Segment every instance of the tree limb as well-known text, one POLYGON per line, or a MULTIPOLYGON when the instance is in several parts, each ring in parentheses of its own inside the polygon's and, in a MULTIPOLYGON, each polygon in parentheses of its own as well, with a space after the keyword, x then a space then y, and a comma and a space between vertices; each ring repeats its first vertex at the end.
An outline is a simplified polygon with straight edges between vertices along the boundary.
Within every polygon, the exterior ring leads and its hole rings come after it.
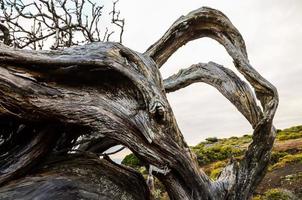
POLYGON ((180 70, 177 74, 171 76, 164 80, 164 86, 167 93, 175 91, 185 87, 193 83, 202 82, 212 85, 214 87, 230 101, 245 117, 251 124, 255 128, 258 122, 261 117, 261 111, 256 104, 256 100, 253 93, 248 85, 243 81, 232 71, 222 66, 212 62, 207 63, 200 63, 192 66, 188 68, 180 70))
POLYGON ((242 37, 236 28, 232 24, 226 16, 221 12, 217 10, 207 7, 203 7, 198 9, 191 12, 185 16, 182 16, 173 23, 172 25, 160 39, 152 45, 146 50, 145 54, 151 56, 157 64, 159 68, 165 63, 170 56, 182 46, 191 41, 197 39, 204 37, 209 37, 215 39, 217 34, 222 34, 229 38, 244 55, 247 55, 245 48, 245 44, 242 37))
POLYGON ((217 41, 224 46, 229 54, 233 59, 235 66, 238 70, 249 82, 255 90, 256 97, 260 100, 262 107, 262 111, 256 107, 251 107, 250 113, 258 114, 253 120, 249 120, 254 128, 253 141, 249 147, 244 158, 240 163, 238 171, 232 171, 237 174, 229 186, 230 180, 228 184, 230 199, 248 199, 256 186, 263 177, 270 158, 271 150, 275 136, 275 130, 272 124, 272 121, 278 105, 278 94, 276 88, 259 74, 250 64, 247 55, 245 44, 243 38, 227 17, 219 11, 209 8, 204 7, 191 12, 187 16, 183 16, 176 21, 163 36, 163 37, 150 47, 145 53, 154 59, 160 68, 172 54, 180 47, 190 41, 203 37, 209 37, 217 41))

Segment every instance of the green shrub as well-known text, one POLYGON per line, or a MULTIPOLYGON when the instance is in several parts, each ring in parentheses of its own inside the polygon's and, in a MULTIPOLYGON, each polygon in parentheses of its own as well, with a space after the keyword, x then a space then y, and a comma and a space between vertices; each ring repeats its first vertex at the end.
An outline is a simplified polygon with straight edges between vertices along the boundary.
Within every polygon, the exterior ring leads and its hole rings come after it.
POLYGON ((295 126, 288 128, 287 128, 282 131, 291 132, 298 132, 302 131, 302 125, 298 125, 300 126, 295 126))
POLYGON ((277 139, 280 140, 286 140, 293 139, 302 138, 302 126, 296 126, 282 130, 278 130, 277 133, 277 139))
POLYGON ((220 174, 223 168, 217 168, 212 170, 211 170, 210 174, 210 178, 214 180, 218 179, 217 178, 220 174))
POLYGON ((153 192, 154 200, 164 200, 165 198, 164 199, 164 194, 166 190, 163 184, 155 177, 154 178, 154 188, 155 188, 153 192))
POLYGON ((259 195, 257 195, 253 197, 252 200, 262 200, 261 196, 259 195))
POLYGON ((153 192, 153 196, 155 200, 160 200, 162 196, 162 191, 159 189, 155 189, 153 192))
POLYGON ((276 132, 278 133, 282 131, 281 129, 277 129, 276 132))
POLYGON ((295 198, 293 194, 289 191, 281 189, 280 189, 274 188, 276 189, 271 189, 264 193, 264 195, 260 198, 263 200, 294 200, 295 198))
POLYGON ((128 166, 135 168, 138 168, 142 166, 141 162, 134 154, 130 154, 128 155, 123 159, 121 163, 128 166))
POLYGON ((246 134, 244 134, 243 137, 246 138, 252 138, 252 135, 246 134))
POLYGON ((286 140, 293 139, 302 138, 302 131, 298 132, 287 132, 281 131, 279 134, 278 132, 277 139, 281 141, 286 140))
POLYGON ((224 168, 227 164, 229 162, 225 161, 219 161, 217 162, 216 162, 212 165, 213 169, 220 168, 224 168))
POLYGON ((270 164, 273 165, 279 162, 280 159, 288 155, 288 153, 286 152, 272 152, 270 164))
POLYGON ((269 170, 272 170, 280 168, 285 166, 286 164, 296 162, 302 162, 302 153, 297 154, 292 155, 290 154, 285 156, 279 160, 280 161, 270 167, 269 170))
POLYGON ((224 167, 227 165, 228 161, 226 160, 222 161, 219 161, 215 162, 212 164, 207 166, 204 170, 205 173, 209 176, 210 176, 211 179, 216 180, 217 178, 220 174, 224 167))
POLYGON ((211 143, 213 143, 218 142, 218 141, 217 137, 208 137, 210 138, 206 138, 205 140, 211 143))
POLYGON ((194 147, 192 147, 193 152, 196 154, 199 165, 203 166, 213 162, 219 161, 243 155, 246 149, 248 143, 250 143, 252 139, 251 136, 247 135, 246 136, 240 137, 232 137, 227 139, 207 138, 205 142, 200 143, 194 147))
POLYGON ((212 162, 224 160, 232 157, 233 156, 234 157, 242 155, 244 153, 245 149, 239 148, 233 145, 225 145, 217 143, 214 144, 209 146, 202 145, 204 146, 200 145, 199 144, 199 148, 193 148, 193 152, 196 154, 198 162, 200 165, 204 165, 208 164, 212 162))

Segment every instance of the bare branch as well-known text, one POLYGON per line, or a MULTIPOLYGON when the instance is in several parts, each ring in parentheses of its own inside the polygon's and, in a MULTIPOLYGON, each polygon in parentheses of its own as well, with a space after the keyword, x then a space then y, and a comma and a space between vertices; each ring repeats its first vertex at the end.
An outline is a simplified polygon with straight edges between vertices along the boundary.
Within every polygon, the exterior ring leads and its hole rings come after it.
MULTIPOLYGON (((52 0, 48 1, 44 0, 36 0, 26 1, 26 5, 23 1, 9 0, 3 0, 2 6, 3 8, 0 13, 0 19, 9 30, 9 37, 5 34, 7 38, 11 37, 11 45, 18 48, 30 48, 34 50, 39 49, 56 49, 69 47, 71 46, 84 44, 92 42, 104 41, 104 38, 109 40, 114 31, 106 27, 106 30, 101 27, 101 20, 103 7, 91 1, 75 0, 69 2, 65 0, 52 0), (105 32, 103 37, 102 31, 106 31, 105 32)), ((119 27, 119 40, 121 43, 125 21, 119 18, 120 11, 115 10, 117 2, 113 2, 113 7, 111 23, 112 24, 119 27)))
POLYGON ((256 100, 253 93, 248 85, 243 81, 232 71, 222 66, 212 62, 206 63, 208 64, 200 63, 192 66, 186 69, 182 69, 176 74, 164 80, 164 86, 167 93, 172 92, 185 87, 193 83, 202 82, 212 85, 214 87, 230 101, 246 118, 251 124, 255 128, 258 122, 261 117, 261 111, 256 104, 256 100))
MULTIPOLYGON (((232 190, 227 192, 235 197, 235 199, 248 199, 255 187, 263 177, 270 158, 270 154, 275 136, 275 130, 272 123, 278 104, 278 94, 276 88, 259 74, 250 64, 247 55, 245 44, 243 38, 227 17, 219 11, 209 8, 204 7, 191 12, 187 16, 183 16, 176 21, 163 36, 163 37, 150 47, 145 53, 154 59, 154 60, 160 68, 172 54, 180 47, 190 41, 203 37, 209 37, 217 41, 224 46, 226 50, 233 59, 235 66, 238 70, 249 82, 255 90, 256 97, 260 100, 262 107, 262 111, 255 106, 255 103, 251 104, 249 114, 244 114, 249 120, 254 128, 253 141, 247 151, 244 159, 240 162, 240 166, 236 172, 236 180, 232 179, 232 183, 229 181, 226 185, 232 190), (252 121, 248 116, 251 112, 254 116, 252 121)), ((223 95, 226 92, 222 91, 223 95)), ((214 80, 208 82, 212 83, 214 80)))
POLYGON ((193 11, 188 14, 177 19, 173 24, 159 40, 155 43, 149 47, 145 53, 154 59, 154 60, 160 68, 173 53, 188 42, 197 39, 204 37, 209 37, 215 39, 217 34, 222 34, 231 39, 231 40, 239 50, 240 49, 246 56, 245 44, 239 32, 238 31, 224 14, 217 10, 205 7, 201 8, 193 11))
POLYGON ((111 12, 109 13, 112 14, 112 23, 116 25, 120 28, 120 31, 119 42, 122 43, 122 38, 124 30, 125 21, 124 19, 120 19, 120 11, 116 11, 116 4, 117 4, 119 0, 117 0, 113 2, 113 8, 111 12))

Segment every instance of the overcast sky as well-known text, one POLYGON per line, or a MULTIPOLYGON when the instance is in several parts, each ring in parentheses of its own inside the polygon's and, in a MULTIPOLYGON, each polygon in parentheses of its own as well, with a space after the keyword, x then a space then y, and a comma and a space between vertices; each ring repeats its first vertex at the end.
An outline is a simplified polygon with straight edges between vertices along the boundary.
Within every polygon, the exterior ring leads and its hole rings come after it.
MULTIPOLYGON (((274 123, 277 128, 285 128, 290 126, 302 124, 302 68, 301 64, 302 54, 302 0, 247 0, 243 1, 233 0, 119 0, 119 7, 121 14, 126 20, 126 24, 123 44, 136 51, 143 52, 152 44, 159 39, 175 20, 193 10, 205 6, 214 8, 224 12, 241 33, 245 40, 251 63, 255 69, 277 87, 280 98, 279 106, 274 123)), ((212 87, 202 83, 198 83, 168 95, 169 100, 178 123, 186 140, 190 145, 194 145, 208 137, 228 137, 252 132, 250 125, 231 103, 212 87)), ((222 46, 210 39, 199 39, 188 44, 177 51, 160 70, 165 78, 177 72, 182 68, 186 68, 195 63, 213 61, 235 70, 231 59, 222 46)))
MULTIPOLYGON (((127 20, 123 44, 133 49, 142 52, 163 35, 168 28, 178 17, 202 6, 207 6, 218 9, 227 15, 243 36, 245 40, 251 63, 260 73, 278 88, 280 99, 279 109, 275 118, 275 124, 277 128, 283 128, 294 125, 302 124, 302 68, 300 60, 302 55, 302 0, 268 0, 264 1, 260 0, 237 1, 223 0, 149 0, 120 0, 119 5, 122 15, 127 20)), ((193 145, 210 136, 225 137, 247 133, 253 131, 243 116, 217 91, 211 87, 202 83, 198 83, 176 92, 168 95, 178 123, 188 143, 193 145)), ((202 62, 214 61, 234 70, 231 59, 227 54, 222 46, 210 39, 199 39, 188 44, 177 51, 161 69, 163 76, 168 77, 182 68, 186 68, 195 63, 202 62)))

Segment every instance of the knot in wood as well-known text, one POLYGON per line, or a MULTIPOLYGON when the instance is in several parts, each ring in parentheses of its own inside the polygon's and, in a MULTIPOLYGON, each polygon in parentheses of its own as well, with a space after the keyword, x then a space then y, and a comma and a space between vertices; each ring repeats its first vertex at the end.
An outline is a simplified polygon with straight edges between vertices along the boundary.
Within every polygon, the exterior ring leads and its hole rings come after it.
POLYGON ((165 107, 163 102, 162 102, 157 98, 153 98, 155 99, 152 99, 149 105, 149 112, 159 121, 165 121, 166 119, 166 114, 167 110, 166 107, 165 107))

